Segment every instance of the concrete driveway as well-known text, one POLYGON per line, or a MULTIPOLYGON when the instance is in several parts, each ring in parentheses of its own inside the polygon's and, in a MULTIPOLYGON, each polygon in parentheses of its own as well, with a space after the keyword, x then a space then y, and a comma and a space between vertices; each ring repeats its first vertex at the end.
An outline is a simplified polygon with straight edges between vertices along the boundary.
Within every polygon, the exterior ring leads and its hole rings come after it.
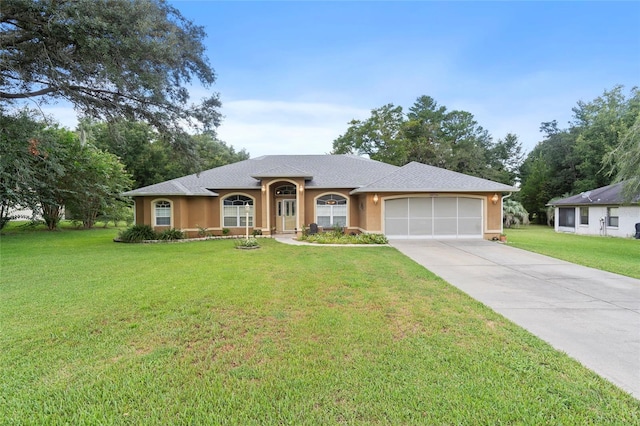
POLYGON ((466 293, 580 362, 603 377, 640 399, 640 280, 577 265, 494 242, 482 240, 392 240, 390 245, 466 293))

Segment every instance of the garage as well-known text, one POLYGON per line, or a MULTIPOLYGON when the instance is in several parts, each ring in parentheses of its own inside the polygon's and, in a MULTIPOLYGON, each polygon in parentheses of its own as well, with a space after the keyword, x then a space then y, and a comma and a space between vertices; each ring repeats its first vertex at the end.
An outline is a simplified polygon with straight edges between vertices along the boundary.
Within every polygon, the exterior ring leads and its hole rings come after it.
POLYGON ((483 238, 483 230, 482 199, 467 197, 446 197, 413 197, 390 199, 384 201, 384 232, 388 238, 483 238))

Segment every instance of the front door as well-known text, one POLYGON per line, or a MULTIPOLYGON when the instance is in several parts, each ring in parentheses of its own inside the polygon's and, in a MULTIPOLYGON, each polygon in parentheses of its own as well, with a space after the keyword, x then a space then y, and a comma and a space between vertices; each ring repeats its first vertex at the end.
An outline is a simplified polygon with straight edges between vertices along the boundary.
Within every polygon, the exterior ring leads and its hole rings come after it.
POLYGON ((294 231, 296 227, 296 200, 287 199, 277 200, 277 207, 276 230, 278 232, 285 232, 294 231))

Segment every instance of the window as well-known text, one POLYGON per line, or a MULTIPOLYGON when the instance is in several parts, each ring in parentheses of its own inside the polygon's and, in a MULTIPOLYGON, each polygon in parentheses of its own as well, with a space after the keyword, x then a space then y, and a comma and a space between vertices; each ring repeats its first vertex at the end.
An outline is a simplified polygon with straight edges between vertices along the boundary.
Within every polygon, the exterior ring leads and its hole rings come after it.
POLYGON ((580 207, 580 225, 588 225, 589 223, 589 208, 587 207, 580 207))
POLYGON ((559 208, 559 226, 566 227, 575 227, 575 208, 559 208))
POLYGON ((616 207, 608 207, 607 210, 607 226, 612 227, 618 227, 619 221, 618 212, 618 208, 616 207))
POLYGON ((223 199, 223 227, 242 227, 246 226, 246 218, 245 205, 249 204, 250 207, 249 212, 249 218, 248 226, 253 226, 253 214, 254 216, 253 200, 247 196, 239 195, 233 195, 223 199))
POLYGON ((171 203, 168 201, 162 200, 164 201, 159 201, 155 202, 155 226, 171 226, 171 203))
POLYGON ((296 195, 296 189, 294 185, 283 185, 276 188, 275 193, 277 195, 296 195))
POLYGON ((327 228, 338 226, 346 226, 347 222, 347 200, 345 197, 335 194, 330 194, 318 198, 316 201, 316 223, 320 226, 327 228))

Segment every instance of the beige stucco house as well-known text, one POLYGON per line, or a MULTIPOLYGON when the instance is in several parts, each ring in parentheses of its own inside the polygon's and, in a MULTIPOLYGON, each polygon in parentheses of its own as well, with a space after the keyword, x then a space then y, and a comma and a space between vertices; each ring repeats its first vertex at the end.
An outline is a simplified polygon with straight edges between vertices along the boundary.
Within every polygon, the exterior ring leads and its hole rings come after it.
POLYGON ((247 160, 130 191, 124 194, 133 197, 135 204, 135 223, 148 224, 159 230, 166 228, 177 228, 194 235, 203 230, 220 236, 226 227, 231 235, 245 234, 247 221, 250 232, 260 230, 263 235, 282 233, 298 233, 315 222, 320 228, 345 227, 347 232, 382 233, 392 238, 493 238, 502 232, 502 195, 519 190, 511 186, 414 162, 400 167, 352 155, 268 155, 247 160))

